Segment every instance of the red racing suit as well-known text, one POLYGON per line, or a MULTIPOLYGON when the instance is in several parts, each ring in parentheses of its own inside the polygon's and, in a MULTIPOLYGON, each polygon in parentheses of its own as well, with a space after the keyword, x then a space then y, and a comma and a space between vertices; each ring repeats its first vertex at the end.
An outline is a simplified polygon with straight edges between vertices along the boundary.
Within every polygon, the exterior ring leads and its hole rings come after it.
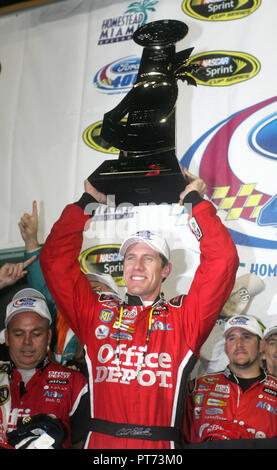
POLYGON ((237 439, 272 438, 277 436, 277 378, 264 373, 247 389, 243 392, 235 376, 227 366, 224 372, 204 375, 197 380, 193 392, 186 397, 186 412, 184 422, 184 430, 186 441, 192 443, 197 443, 212 440, 237 439))
POLYGON ((231 291, 235 278, 238 262, 237 251, 228 231, 217 216, 214 206, 210 202, 201 200, 193 210, 193 225, 200 239, 201 259, 188 295, 178 297, 169 302, 159 297, 154 304, 151 333, 143 368, 137 375, 138 362, 143 354, 148 327, 150 307, 144 307, 138 297, 128 296, 124 306, 122 328, 120 332, 120 344, 116 342, 119 305, 114 299, 101 299, 91 289, 85 275, 81 272, 78 258, 82 245, 82 237, 85 224, 89 218, 83 210, 90 197, 86 192, 78 203, 69 205, 64 210, 60 218, 54 225, 41 252, 40 263, 49 289, 59 309, 72 329, 84 345, 88 369, 92 419, 91 426, 92 432, 86 444, 88 448, 106 449, 119 448, 172 448, 179 438, 182 425, 186 377, 193 366, 202 344, 206 339, 231 291), (117 356, 120 355, 122 376, 117 369, 117 356))
POLYGON ((9 410, 8 426, 4 430, 0 422, 0 446, 4 446, 7 442, 6 432, 13 431, 17 426, 17 419, 36 415, 37 414, 52 414, 59 420, 64 430, 65 437, 62 446, 64 449, 70 447, 72 443, 76 443, 87 438, 87 428, 89 416, 89 405, 87 380, 85 376, 79 372, 64 367, 56 363, 50 362, 47 357, 44 362, 37 367, 35 373, 25 386, 20 373, 14 366, 13 363, 2 365, 9 377, 9 395, 11 399, 9 410))

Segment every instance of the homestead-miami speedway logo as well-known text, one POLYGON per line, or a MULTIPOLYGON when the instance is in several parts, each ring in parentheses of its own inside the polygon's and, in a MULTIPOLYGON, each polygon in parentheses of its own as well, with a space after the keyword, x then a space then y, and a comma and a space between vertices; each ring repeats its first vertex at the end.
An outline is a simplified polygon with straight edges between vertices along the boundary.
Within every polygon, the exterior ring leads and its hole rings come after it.
POLYGON ((124 13, 121 15, 104 19, 102 23, 101 31, 98 42, 98 45, 102 45, 131 40, 135 31, 149 21, 148 16, 149 12, 155 12, 155 7, 159 0, 141 0, 130 3, 124 13))
POLYGON ((272 249, 277 249, 277 201, 276 186, 277 154, 277 114, 276 109, 277 97, 275 96, 233 114, 210 129, 193 144, 181 159, 181 164, 189 169, 191 162, 199 168, 199 176, 205 180, 208 188, 207 192, 208 196, 221 213, 235 243, 241 245, 272 249))

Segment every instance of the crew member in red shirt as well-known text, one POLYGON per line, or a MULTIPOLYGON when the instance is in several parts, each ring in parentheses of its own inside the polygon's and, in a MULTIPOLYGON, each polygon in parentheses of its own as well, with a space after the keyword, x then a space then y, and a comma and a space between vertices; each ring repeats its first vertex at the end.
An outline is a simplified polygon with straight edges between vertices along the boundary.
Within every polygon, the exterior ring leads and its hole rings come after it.
POLYGON ((229 364, 225 370, 218 373, 204 375, 196 381, 193 391, 187 397, 186 418, 184 422, 186 441, 192 443, 197 443, 205 441, 263 438, 272 438, 277 437, 277 379, 263 370, 260 365, 260 351, 263 334, 261 326, 254 316, 239 315, 230 318, 226 324, 224 333, 225 341, 225 351, 229 359, 229 364))
MULTIPOLYGON (((6 327, 5 337, 9 352, 9 360, 0 363, 1 394, 0 437, 0 445, 6 445, 11 432, 21 426, 21 420, 26 421, 40 414, 40 421, 42 425, 45 416, 51 416, 58 420, 63 433, 63 438, 60 444, 62 448, 81 447, 87 437, 89 410, 88 390, 86 377, 79 372, 64 367, 49 360, 47 350, 51 340, 51 316, 47 306, 45 297, 39 292, 34 289, 26 288, 16 293, 7 307, 5 323, 6 327)), ((41 427, 41 438, 38 431, 35 435, 42 440, 36 443, 38 448, 41 441, 46 445, 45 433, 41 427)), ((48 441, 50 449, 55 445, 55 439, 50 434, 48 441)), ((13 441, 20 445, 17 433, 13 432, 13 441)), ((40 425, 36 420, 36 430, 40 425)), ((25 434, 22 429, 21 435, 22 439, 25 434)), ((33 435, 30 432, 29 438, 33 435)))

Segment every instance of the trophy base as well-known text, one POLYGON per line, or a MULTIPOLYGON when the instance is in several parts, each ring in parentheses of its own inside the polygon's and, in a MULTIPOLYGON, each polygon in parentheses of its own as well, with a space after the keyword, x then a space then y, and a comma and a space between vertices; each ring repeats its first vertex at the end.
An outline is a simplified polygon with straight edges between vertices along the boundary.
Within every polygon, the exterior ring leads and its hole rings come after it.
POLYGON ((89 176, 88 180, 96 189, 107 195, 114 195, 116 207, 120 204, 130 204, 135 205, 155 203, 155 204, 168 203, 178 203, 180 194, 185 188, 188 182, 173 151, 166 154, 155 156, 151 155, 146 157, 140 156, 136 158, 121 157, 117 160, 106 160, 89 176))

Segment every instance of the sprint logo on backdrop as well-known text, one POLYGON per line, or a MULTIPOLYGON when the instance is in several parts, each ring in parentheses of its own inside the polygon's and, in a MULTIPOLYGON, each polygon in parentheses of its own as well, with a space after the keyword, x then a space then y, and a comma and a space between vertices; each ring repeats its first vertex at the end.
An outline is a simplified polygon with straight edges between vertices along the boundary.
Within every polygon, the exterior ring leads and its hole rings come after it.
POLYGON ((103 19, 101 31, 98 42, 98 45, 102 45, 131 40, 135 31, 141 26, 148 22, 148 12, 156 11, 154 7, 158 2, 160 0, 143 0, 130 3, 126 11, 122 15, 103 19))
POLYGON ((119 149, 110 145, 110 144, 105 141, 104 140, 101 136, 102 120, 97 122, 90 125, 84 130, 83 135, 83 140, 87 146, 88 145, 91 148, 95 150, 100 152, 114 155, 118 155, 119 153, 119 149))
POLYGON ((256 10, 261 5, 261 0, 183 0, 182 9, 187 15, 200 20, 211 21, 226 21, 239 19, 248 16, 256 10))
POLYGON ((199 65, 198 71, 193 74, 194 77, 198 85, 215 86, 229 86, 252 78, 260 72, 260 64, 258 60, 249 54, 241 52, 225 51, 212 51, 193 56, 189 59, 188 64, 199 65))

